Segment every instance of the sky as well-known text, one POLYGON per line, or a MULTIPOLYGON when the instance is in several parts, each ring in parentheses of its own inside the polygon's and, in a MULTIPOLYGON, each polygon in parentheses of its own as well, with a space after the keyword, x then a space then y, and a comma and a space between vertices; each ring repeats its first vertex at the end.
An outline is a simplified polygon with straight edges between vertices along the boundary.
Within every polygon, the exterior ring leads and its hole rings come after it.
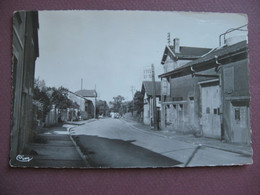
MULTIPOLYGON (((229 29, 238 27, 248 23, 246 15, 241 14, 207 13, 183 12, 147 11, 39 11, 39 49, 40 55, 36 62, 36 66, 35 77, 45 81, 46 85, 50 87, 58 87, 63 86, 73 92, 81 89, 81 79, 83 79, 83 89, 96 89, 98 93, 98 98, 107 102, 112 101, 114 97, 121 95, 128 101, 132 100, 132 94, 131 87, 133 86, 135 90, 141 90, 144 69, 148 69, 154 63, 156 80, 159 80, 158 75, 163 73, 163 68, 161 61, 165 46, 168 44, 167 37, 169 32, 172 40, 179 37, 181 46, 213 48, 218 47, 219 41, 219 35, 225 32, 229 29)), ((240 32, 246 35, 248 32, 240 32)))

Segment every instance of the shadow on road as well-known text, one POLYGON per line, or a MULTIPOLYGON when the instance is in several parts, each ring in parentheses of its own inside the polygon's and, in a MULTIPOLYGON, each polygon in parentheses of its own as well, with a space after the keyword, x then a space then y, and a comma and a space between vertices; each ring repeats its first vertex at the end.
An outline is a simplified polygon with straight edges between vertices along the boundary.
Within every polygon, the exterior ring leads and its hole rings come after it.
POLYGON ((131 168, 140 167, 172 167, 178 165, 182 163, 146 149, 139 146, 134 145, 135 140, 127 140, 127 141, 116 139, 110 139, 96 136, 82 135, 77 136, 73 136, 73 138, 81 149, 82 153, 86 155, 88 159, 87 159, 92 167, 113 168, 122 168, 133 167, 131 168))

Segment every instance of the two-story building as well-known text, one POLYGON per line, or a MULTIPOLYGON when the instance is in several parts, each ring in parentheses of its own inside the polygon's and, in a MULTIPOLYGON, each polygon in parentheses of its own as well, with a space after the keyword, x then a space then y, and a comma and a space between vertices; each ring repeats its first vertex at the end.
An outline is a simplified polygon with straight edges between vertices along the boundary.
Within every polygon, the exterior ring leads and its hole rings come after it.
POLYGON ((248 48, 247 41, 243 41, 236 43, 229 41, 223 46, 219 47, 188 63, 169 72, 166 72, 158 77, 165 79, 170 83, 170 95, 162 101, 162 106, 171 109, 171 114, 172 124, 170 128, 183 132, 190 132, 207 137, 221 139, 231 142, 245 143, 250 144, 250 114, 249 109, 250 97, 249 93, 248 60, 248 48))
MULTIPOLYGON (((184 81, 179 81, 183 84, 177 84, 178 81, 174 81, 169 77, 164 76, 160 76, 161 80, 161 87, 162 91, 161 102, 162 106, 161 111, 161 129, 168 128, 173 128, 173 126, 178 129, 182 127, 186 121, 193 120, 193 119, 185 117, 183 106, 183 101, 187 101, 180 95, 185 89, 184 85, 192 85, 184 81)), ((179 68, 192 61, 197 59, 211 51, 212 49, 208 48, 190 47, 184 46, 180 46, 180 41, 177 37, 173 41, 173 45, 166 45, 161 62, 162 66, 163 64, 164 73, 163 75, 167 74, 179 68)))
POLYGON ((74 93, 88 100, 85 105, 85 110, 88 114, 89 112, 89 118, 96 118, 96 104, 97 94, 96 90, 91 90, 84 89, 77 91, 74 93))

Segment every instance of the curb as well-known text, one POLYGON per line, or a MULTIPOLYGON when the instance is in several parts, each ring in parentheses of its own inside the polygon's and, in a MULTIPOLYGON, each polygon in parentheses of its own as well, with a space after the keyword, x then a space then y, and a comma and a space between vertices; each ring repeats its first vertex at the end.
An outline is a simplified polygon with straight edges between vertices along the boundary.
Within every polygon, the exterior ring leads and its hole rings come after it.
POLYGON ((68 129, 67 130, 69 134, 68 134, 70 139, 75 147, 82 160, 83 160, 86 165, 87 166, 83 168, 86 168, 91 167, 88 161, 87 162, 88 156, 86 155, 84 155, 80 148, 75 141, 70 133, 70 130, 75 127, 71 127, 68 129))

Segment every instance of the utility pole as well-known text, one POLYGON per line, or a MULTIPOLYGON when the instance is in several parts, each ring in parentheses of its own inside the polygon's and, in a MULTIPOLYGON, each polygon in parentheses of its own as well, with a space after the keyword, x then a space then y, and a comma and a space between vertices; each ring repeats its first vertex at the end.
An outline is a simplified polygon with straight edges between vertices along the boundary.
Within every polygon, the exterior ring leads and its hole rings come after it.
POLYGON ((154 129, 157 130, 158 130, 158 127, 157 114, 156 98, 156 88, 155 77, 154 66, 152 63, 151 67, 152 65, 152 76, 153 92, 153 113, 154 125, 154 129))
POLYGON ((132 95, 133 99, 133 106, 132 115, 133 117, 134 109, 134 86, 131 86, 132 95))
POLYGON ((94 118, 96 118, 96 102, 97 96, 96 87, 96 83, 95 86, 95 96, 94 105, 95 103, 94 108, 94 118))
POLYGON ((167 93, 168 89, 168 81, 164 78, 162 78, 161 81, 161 113, 160 120, 161 118, 160 123, 161 121, 160 125, 160 129, 165 129, 166 124, 166 120, 165 117, 166 119, 165 112, 165 106, 164 102, 165 100, 165 96, 167 96, 168 92, 167 93))
POLYGON ((83 88, 83 79, 81 77, 81 91, 83 88))

